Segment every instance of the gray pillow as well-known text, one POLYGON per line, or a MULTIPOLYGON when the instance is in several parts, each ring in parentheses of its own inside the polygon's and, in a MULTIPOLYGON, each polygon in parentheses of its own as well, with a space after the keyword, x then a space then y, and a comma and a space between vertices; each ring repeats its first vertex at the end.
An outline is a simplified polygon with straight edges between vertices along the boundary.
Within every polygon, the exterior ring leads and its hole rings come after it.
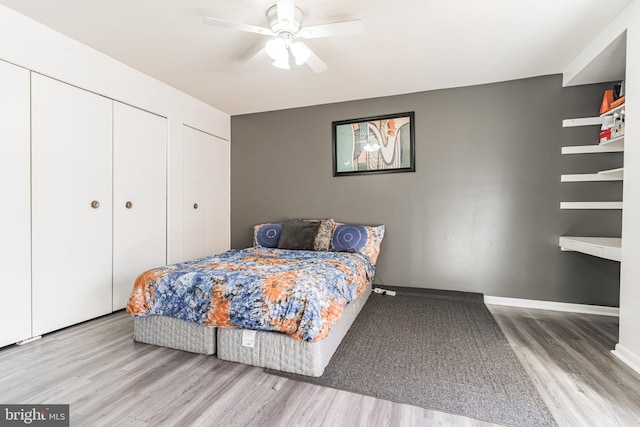
POLYGON ((293 221, 286 221, 283 226, 278 245, 278 249, 307 250, 313 251, 315 246, 315 242, 321 223, 319 222, 293 221))
POLYGON ((316 251, 327 251, 330 249, 333 232, 335 225, 333 218, 329 218, 325 219, 296 219, 296 221, 313 222, 319 222, 320 226, 315 240, 314 249, 316 251))

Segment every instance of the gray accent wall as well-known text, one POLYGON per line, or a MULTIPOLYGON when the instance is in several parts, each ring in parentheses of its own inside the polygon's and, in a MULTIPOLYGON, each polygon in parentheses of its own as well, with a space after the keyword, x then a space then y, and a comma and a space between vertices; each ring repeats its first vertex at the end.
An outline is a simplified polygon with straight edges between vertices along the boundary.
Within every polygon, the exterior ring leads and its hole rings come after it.
POLYGON ((292 218, 332 218, 342 222, 362 224, 385 224, 386 232, 377 266, 376 284, 480 292, 484 295, 600 305, 617 306, 619 301, 619 263, 558 249, 559 235, 620 236, 621 211, 559 210, 560 201, 613 201, 622 199, 622 182, 560 183, 561 173, 590 173, 623 165, 622 153, 561 155, 561 146, 597 143, 599 127, 562 128, 562 118, 597 116, 604 88, 611 85, 594 85, 563 88, 560 74, 520 80, 237 116, 231 118, 231 240, 233 249, 252 245, 252 225, 292 218), (416 172, 340 177, 332 177, 331 122, 335 121, 415 110, 415 140, 416 172))

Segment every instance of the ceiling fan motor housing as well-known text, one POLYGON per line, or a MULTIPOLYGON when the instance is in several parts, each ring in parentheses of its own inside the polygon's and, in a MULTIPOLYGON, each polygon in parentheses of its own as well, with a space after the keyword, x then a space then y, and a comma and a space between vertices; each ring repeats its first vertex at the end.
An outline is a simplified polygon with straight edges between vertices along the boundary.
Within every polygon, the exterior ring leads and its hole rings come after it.
POLYGON ((290 33, 293 39, 300 29, 303 15, 301 10, 295 6, 294 11, 294 17, 292 22, 285 20, 279 20, 278 18, 277 5, 273 5, 268 9, 266 14, 271 30, 279 36, 283 33, 290 33))

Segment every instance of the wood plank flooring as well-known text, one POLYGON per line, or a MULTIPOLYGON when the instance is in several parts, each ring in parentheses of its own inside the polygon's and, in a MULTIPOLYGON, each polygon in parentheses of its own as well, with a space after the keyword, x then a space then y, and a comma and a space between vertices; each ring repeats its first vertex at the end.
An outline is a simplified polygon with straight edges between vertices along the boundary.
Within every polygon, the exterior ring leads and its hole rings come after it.
POLYGON ((611 317, 496 306, 490 306, 490 310, 560 426, 640 426, 640 376, 610 353, 617 342, 618 332, 618 318, 611 317))
MULTIPOLYGON (((333 426, 488 426, 492 424, 466 417, 397 403, 264 374, 262 369, 219 360, 214 357, 194 354, 132 342, 132 319, 123 311, 54 333, 30 344, 0 349, 0 403, 67 403, 71 405, 71 424, 75 426, 333 426)), ((617 341, 617 318, 491 306, 491 310, 560 426, 640 426, 640 377, 609 353, 617 341)))

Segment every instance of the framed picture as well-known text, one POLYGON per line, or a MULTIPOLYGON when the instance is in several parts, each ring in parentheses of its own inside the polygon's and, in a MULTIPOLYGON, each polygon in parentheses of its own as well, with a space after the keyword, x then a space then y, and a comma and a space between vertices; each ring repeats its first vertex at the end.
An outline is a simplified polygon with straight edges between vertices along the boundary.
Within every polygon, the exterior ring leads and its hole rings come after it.
POLYGON ((332 122, 333 153, 333 176, 340 176, 398 172, 415 172, 414 143, 414 112, 402 113, 332 122))

